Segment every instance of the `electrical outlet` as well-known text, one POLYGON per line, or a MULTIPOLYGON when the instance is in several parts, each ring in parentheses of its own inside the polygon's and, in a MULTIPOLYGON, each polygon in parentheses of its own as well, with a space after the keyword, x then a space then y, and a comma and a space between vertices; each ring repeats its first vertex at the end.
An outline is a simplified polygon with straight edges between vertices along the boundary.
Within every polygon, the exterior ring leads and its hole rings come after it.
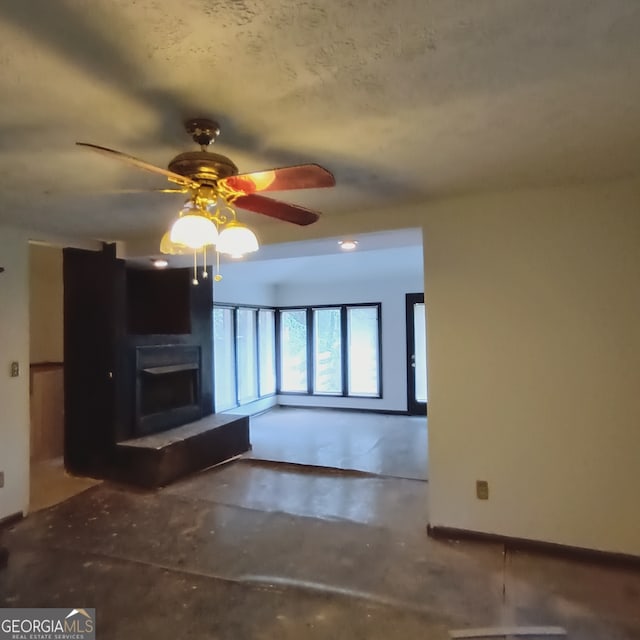
POLYGON ((2 470, 0 473, 0 488, 3 488, 4 486, 4 473, 2 470))
POLYGON ((11 361, 10 372, 10 376, 13 377, 18 377, 19 375, 19 364, 17 361, 13 361, 12 363, 11 361))
POLYGON ((489 490, 488 481, 478 480, 476 482, 476 495, 479 500, 489 500, 489 490))

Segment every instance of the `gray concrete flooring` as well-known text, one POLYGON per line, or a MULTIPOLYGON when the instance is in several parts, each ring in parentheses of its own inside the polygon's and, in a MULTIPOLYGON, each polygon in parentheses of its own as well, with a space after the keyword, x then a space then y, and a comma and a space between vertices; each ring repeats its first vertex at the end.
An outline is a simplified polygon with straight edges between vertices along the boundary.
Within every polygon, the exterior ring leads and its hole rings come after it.
POLYGON ((249 460, 211 469, 156 492, 134 491, 105 483, 32 516, 3 532, 3 543, 10 548, 9 568, 0 571, 0 606, 96 607, 98 636, 101 640, 203 638, 209 639, 399 639, 446 640, 449 629, 503 624, 564 625, 570 637, 582 640, 637 640, 640 636, 640 572, 520 553, 504 555, 502 545, 434 541, 425 535, 427 482, 265 464, 249 460))
POLYGON ((251 418, 251 440, 253 448, 251 456, 255 459, 367 472, 379 475, 427 480, 427 421, 425 417, 389 415, 367 412, 342 411, 329 409, 307 409, 280 407, 251 418))
POLYGON ((427 537, 426 421, 422 419, 328 410, 280 408, 251 420, 252 453, 239 461, 203 472, 156 492, 140 492, 105 483, 33 515, 3 533, 3 542, 11 551, 9 567, 0 572, 0 606, 96 607, 99 639, 127 637, 148 638, 269 639, 318 638, 416 638, 444 640, 452 628, 504 625, 564 625, 571 638, 625 640, 640 639, 640 572, 567 561, 523 553, 504 553, 502 545, 435 541, 427 537))

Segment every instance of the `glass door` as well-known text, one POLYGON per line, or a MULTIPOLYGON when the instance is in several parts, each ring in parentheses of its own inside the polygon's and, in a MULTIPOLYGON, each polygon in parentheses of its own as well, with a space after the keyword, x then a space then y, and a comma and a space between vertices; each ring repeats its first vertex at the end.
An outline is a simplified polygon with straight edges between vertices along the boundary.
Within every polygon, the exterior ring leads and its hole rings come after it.
POLYGON ((427 415, 427 374, 426 341, 426 319, 424 297, 423 293, 406 294, 406 322, 407 344, 407 378, 408 400, 408 412, 412 415, 427 415))

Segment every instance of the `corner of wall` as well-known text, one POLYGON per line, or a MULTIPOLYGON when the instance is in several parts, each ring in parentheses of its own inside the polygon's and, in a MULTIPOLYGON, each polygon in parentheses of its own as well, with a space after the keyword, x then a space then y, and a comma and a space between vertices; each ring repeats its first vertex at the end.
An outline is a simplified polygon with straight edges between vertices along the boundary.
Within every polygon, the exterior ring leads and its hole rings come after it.
POLYGON ((0 307, 0 353, 2 357, 0 364, 0 449, 0 469, 5 475, 5 486, 0 489, 0 519, 28 511, 29 493, 29 300, 28 269, 28 238, 24 231, 3 226, 0 230, 0 264, 5 270, 0 276, 0 299, 4 302, 0 307), (10 362, 19 362, 20 372, 19 377, 10 377, 10 362))

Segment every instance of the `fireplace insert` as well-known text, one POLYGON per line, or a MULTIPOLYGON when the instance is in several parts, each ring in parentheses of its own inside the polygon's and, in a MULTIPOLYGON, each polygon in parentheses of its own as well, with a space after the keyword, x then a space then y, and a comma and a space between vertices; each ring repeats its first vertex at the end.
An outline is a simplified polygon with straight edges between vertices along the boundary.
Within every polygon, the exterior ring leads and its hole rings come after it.
POLYGON ((140 436, 165 430, 199 419, 202 415, 201 402, 201 379, 200 372, 201 360, 200 347, 179 345, 136 347, 136 402, 134 422, 134 436, 140 436))

